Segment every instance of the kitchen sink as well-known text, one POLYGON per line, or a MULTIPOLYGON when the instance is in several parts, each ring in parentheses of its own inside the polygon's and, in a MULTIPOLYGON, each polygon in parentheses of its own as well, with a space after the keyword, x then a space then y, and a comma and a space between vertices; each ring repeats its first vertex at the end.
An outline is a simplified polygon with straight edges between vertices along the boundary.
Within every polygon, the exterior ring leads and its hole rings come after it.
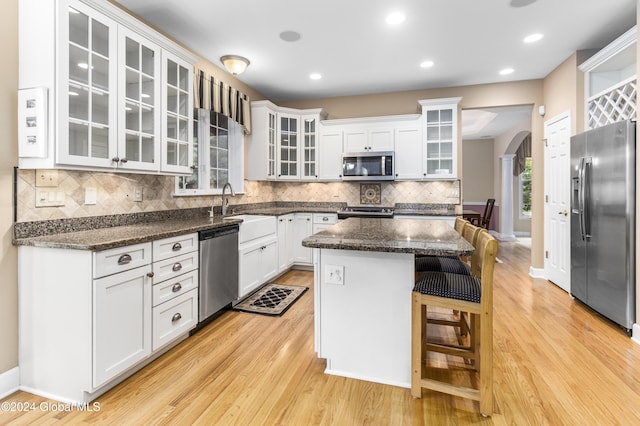
POLYGON ((277 229, 275 216, 261 215, 253 215, 245 214, 241 215, 228 216, 222 220, 235 219, 239 219, 243 221, 240 225, 239 238, 239 244, 276 233, 277 229))

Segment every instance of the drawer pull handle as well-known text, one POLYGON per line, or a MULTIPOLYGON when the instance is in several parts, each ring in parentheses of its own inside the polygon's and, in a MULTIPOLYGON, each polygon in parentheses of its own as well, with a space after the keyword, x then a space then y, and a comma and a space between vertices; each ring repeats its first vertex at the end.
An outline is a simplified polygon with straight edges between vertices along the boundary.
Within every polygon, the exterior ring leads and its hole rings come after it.
POLYGON ((175 272, 179 271, 183 268, 182 267, 181 263, 178 262, 173 265, 172 270, 175 272))
POLYGON ((174 322, 175 322, 181 319, 182 317, 180 313, 175 313, 177 314, 174 314, 171 321, 174 322))
POLYGON ((174 293, 179 291, 183 288, 182 287, 180 283, 175 283, 177 284, 174 284, 172 288, 172 292, 174 292, 174 293))
POLYGON ((328 221, 329 219, 329 218, 325 216, 325 217, 322 218, 323 221, 328 221))
POLYGON ((175 243, 172 248, 172 251, 178 251, 182 249, 182 247, 180 243, 178 242, 179 243, 175 243))
POLYGON ((153 278, 154 276, 154 272, 150 272, 148 274, 147 272, 147 276, 150 278, 153 278))
POLYGON ((128 264, 132 261, 132 257, 128 254, 124 254, 117 260, 118 265, 124 265, 128 264))

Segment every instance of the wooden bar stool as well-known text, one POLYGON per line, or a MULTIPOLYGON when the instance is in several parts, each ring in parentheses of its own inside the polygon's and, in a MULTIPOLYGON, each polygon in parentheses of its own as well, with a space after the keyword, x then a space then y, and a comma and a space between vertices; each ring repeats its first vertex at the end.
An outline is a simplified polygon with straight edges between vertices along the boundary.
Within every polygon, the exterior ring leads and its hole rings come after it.
POLYGON ((491 416, 493 407, 492 364, 492 305, 493 273, 498 245, 496 240, 487 232, 479 232, 477 246, 471 260, 471 275, 452 274, 443 272, 423 272, 417 281, 412 294, 412 363, 411 394, 416 398, 422 398, 422 388, 438 391, 479 401, 481 414, 491 416), (466 347, 460 347, 456 345, 443 345, 430 343, 427 334, 427 306, 456 310, 468 313, 473 319, 471 329, 473 343, 466 347), (480 381, 479 387, 461 386, 433 379, 425 375, 428 355, 431 351, 473 359, 475 368, 478 372, 480 381))

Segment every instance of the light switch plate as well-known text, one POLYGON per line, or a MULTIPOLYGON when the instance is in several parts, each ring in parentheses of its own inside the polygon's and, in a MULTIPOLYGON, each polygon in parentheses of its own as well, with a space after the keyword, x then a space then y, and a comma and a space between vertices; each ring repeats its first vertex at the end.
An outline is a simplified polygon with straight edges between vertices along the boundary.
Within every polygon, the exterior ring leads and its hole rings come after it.
POLYGON ((324 282, 327 284, 344 285, 344 265, 328 265, 328 264, 324 266, 324 282))
POLYGON ((39 189, 36 189, 36 194, 35 207, 48 207, 65 206, 65 193, 62 191, 58 191, 54 189, 48 188, 43 188, 39 189))
POLYGON ((37 169, 35 173, 36 173, 35 178, 35 183, 36 187, 57 187, 59 184, 58 174, 58 170, 52 169, 53 170, 41 169, 37 169))
POLYGON ((84 204, 87 205, 95 205, 97 202, 97 192, 96 188, 90 187, 92 188, 86 188, 85 191, 85 200, 84 204))

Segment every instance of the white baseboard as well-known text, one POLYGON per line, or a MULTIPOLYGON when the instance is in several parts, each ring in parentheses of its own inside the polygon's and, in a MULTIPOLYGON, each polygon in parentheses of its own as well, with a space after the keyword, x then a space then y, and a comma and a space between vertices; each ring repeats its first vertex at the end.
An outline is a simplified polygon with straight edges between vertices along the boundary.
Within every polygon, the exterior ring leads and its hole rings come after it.
POLYGON ((632 336, 631 340, 638 344, 640 344, 640 324, 636 323, 634 323, 632 327, 632 336))
POLYGON ((14 368, 0 374, 0 399, 4 398, 10 395, 19 390, 20 378, 19 367, 14 367, 14 368))
POLYGON ((509 242, 514 242, 518 240, 514 234, 508 235, 502 234, 496 231, 491 230, 490 232, 498 241, 509 242))
POLYGON ((544 268, 535 268, 531 266, 530 267, 529 272, 529 276, 533 277, 534 278, 546 279, 545 271, 544 268))

